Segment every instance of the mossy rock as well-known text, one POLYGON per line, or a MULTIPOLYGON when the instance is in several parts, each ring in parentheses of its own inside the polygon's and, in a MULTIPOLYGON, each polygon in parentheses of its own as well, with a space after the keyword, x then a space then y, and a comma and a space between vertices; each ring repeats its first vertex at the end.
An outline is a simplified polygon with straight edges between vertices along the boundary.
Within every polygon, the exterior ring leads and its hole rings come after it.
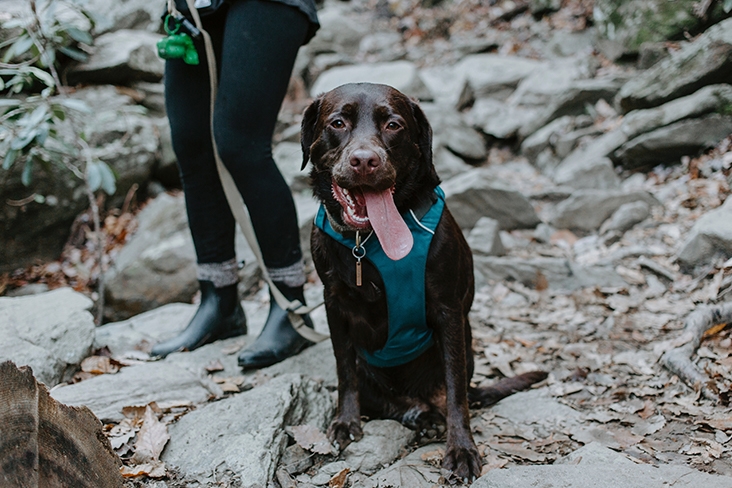
POLYGON ((702 31, 707 27, 729 16, 723 11, 722 2, 714 2, 706 13, 705 18, 699 18, 694 12, 695 0, 595 0, 594 19, 598 28, 599 35, 598 46, 604 54, 614 59, 624 55, 633 55, 638 53, 641 45, 646 42, 658 42, 683 39, 686 32, 693 35, 702 31))

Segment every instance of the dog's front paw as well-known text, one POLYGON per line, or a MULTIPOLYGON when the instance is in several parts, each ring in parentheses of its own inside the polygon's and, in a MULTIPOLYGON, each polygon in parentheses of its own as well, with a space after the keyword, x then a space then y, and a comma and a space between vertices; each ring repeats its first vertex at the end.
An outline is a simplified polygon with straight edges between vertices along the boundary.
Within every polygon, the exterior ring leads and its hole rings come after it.
POLYGON ((451 472, 450 478, 465 482, 471 482, 480 476, 482 465, 481 457, 475 445, 457 446, 448 447, 442 462, 443 468, 451 472))
POLYGON ((353 441, 361 440, 363 433, 360 424, 360 420, 347 420, 335 419, 331 424, 328 430, 328 437, 336 446, 339 451, 344 449, 349 444, 353 441))

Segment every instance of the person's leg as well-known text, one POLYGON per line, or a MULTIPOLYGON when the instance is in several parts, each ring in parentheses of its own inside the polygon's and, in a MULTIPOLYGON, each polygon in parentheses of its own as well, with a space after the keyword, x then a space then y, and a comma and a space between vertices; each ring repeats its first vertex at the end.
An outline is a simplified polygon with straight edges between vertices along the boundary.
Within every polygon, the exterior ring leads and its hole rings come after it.
MULTIPOLYGON (((197 272, 201 293, 201 302, 197 312, 184 331, 177 336, 154 346, 151 353, 156 356, 164 356, 178 350, 191 350, 217 339, 246 333, 246 321, 238 300, 237 287, 238 278, 234 247, 234 220, 222 189, 213 154, 210 129, 210 102, 209 79, 205 50, 201 42, 196 46, 201 62, 197 65, 189 65, 178 59, 166 61, 165 78, 166 108, 170 124, 173 147, 177 157, 185 197, 189 226, 192 234, 197 257, 197 272)), ((224 15, 206 18, 206 28, 210 32, 219 53, 224 24, 224 15)))
MULTIPOLYGON (((298 49, 304 40, 308 29, 308 20, 297 8, 265 0, 239 0, 232 3, 227 16, 221 58, 221 74, 215 109, 214 128, 217 145, 222 159, 230 172, 247 206, 266 266, 277 287, 291 300, 296 299, 304 303, 303 286, 305 279, 296 213, 290 190, 272 158, 271 145, 278 112, 285 95, 298 49)), ((239 364, 245 368, 262 367, 284 359, 310 344, 294 331, 285 313, 272 301, 270 315, 259 338, 239 356, 239 364)))

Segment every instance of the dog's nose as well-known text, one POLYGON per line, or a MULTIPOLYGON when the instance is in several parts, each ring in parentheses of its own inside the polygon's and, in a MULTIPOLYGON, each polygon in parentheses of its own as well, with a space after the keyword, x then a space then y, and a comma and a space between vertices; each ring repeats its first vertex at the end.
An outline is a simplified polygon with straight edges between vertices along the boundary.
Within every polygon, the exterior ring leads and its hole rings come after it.
POLYGON ((351 166, 357 171, 363 173, 370 173, 380 166, 381 162, 375 151, 368 149, 357 149, 351 154, 350 161, 351 166))

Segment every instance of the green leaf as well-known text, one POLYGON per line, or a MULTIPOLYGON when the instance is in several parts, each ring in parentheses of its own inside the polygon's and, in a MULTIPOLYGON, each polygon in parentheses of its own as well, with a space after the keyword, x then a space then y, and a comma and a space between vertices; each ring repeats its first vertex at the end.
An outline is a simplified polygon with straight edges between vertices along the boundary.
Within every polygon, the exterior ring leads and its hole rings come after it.
POLYGON ((81 100, 69 98, 61 98, 57 100, 57 103, 65 107, 79 112, 86 113, 91 113, 91 109, 87 103, 81 100))
POLYGON ((57 49, 70 58, 80 62, 86 62, 89 58, 88 54, 78 49, 69 46, 69 47, 62 46, 57 49))
POLYGON ((5 62, 12 60, 14 58, 19 57, 26 53, 33 45, 33 39, 27 34, 22 34, 8 50, 5 56, 5 62))
POLYGON ((19 100, 11 99, 0 99, 0 108, 8 107, 15 107, 21 104, 19 100))
POLYGON ((48 86, 51 87, 55 86, 55 81, 50 73, 35 67, 30 67, 29 69, 32 75, 34 76, 48 86))
POLYGON ((730 13, 728 12, 732 11, 732 0, 724 0, 723 7, 723 9, 725 13, 730 13))
POLYGON ((35 138, 37 134, 37 130, 24 130, 15 138, 11 141, 10 148, 12 150, 19 150, 23 149, 35 138))
POLYGON ((89 32, 80 29, 72 26, 66 29, 66 31, 71 38, 76 41, 88 45, 93 45, 93 38, 89 32))
POLYGON ((48 107, 44 104, 45 105, 40 105, 34 109, 34 110, 28 118, 27 122, 26 122, 28 126, 36 126, 46 119, 48 112, 48 107))
POLYGON ((102 178, 101 188, 109 195, 113 195, 116 191, 116 177, 112 169, 105 162, 100 162, 99 167, 102 178))
POLYGON ((5 22, 2 25, 3 28, 8 30, 20 27, 25 27, 26 23, 26 19, 17 18, 16 19, 12 19, 5 22))
POLYGON ((35 138, 36 142, 41 146, 44 145, 49 134, 50 124, 44 123, 39 126, 37 134, 35 138))
POLYGON ((94 192, 100 188, 102 183, 102 176, 100 168, 100 164, 96 162, 91 162, 87 165, 86 172, 86 181, 90 191, 94 192))
POLYGON ((35 202, 41 204, 45 203, 45 196, 40 194, 35 194, 34 199, 35 202))
POLYGON ((5 170, 11 169, 10 168, 17 158, 18 152, 17 150, 9 149, 4 158, 2 168, 5 170))
POLYGON ((32 158, 28 158, 25 163, 21 178, 21 181, 24 186, 29 186, 31 182, 32 178, 33 160, 32 158))

